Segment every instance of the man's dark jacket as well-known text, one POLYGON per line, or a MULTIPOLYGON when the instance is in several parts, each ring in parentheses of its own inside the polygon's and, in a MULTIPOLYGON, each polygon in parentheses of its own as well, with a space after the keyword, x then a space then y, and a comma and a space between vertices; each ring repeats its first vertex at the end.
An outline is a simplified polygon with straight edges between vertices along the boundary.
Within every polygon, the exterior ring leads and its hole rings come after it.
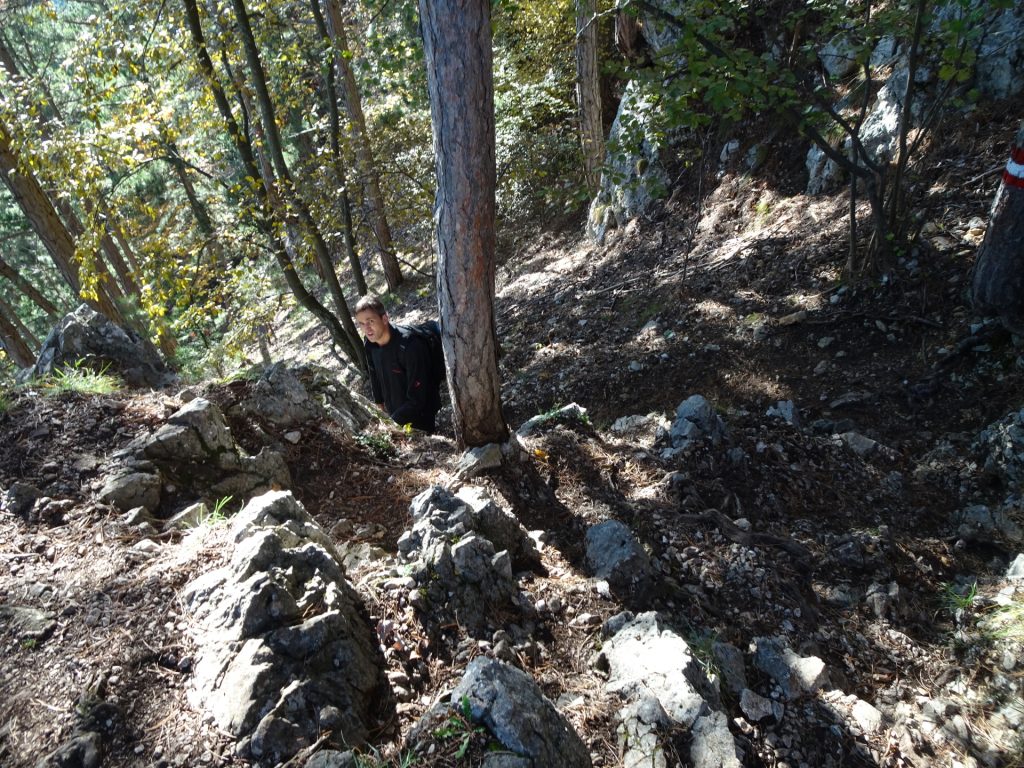
POLYGON ((392 324, 390 328, 391 335, 387 344, 381 345, 368 340, 364 341, 372 391, 375 402, 383 404, 393 420, 400 425, 411 424, 415 428, 430 432, 434 431, 436 414, 440 408, 440 378, 431 368, 431 357, 429 347, 425 340, 405 327, 392 324))

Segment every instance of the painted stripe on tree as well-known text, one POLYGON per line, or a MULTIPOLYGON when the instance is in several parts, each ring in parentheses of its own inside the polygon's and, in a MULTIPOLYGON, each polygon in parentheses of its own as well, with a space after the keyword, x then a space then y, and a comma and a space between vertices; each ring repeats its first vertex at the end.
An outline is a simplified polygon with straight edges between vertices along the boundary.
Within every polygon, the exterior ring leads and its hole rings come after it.
POLYGON ((1024 147, 1014 147, 1003 175, 1003 183, 1008 186, 1019 188, 1024 188, 1024 147))

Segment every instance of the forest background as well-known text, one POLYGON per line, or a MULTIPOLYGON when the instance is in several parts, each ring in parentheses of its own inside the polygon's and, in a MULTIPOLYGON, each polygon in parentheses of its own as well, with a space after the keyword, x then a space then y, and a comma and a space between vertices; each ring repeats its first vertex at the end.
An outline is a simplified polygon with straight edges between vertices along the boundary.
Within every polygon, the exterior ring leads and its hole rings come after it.
MULTIPOLYGON (((345 297, 397 290, 404 280, 434 273, 432 213, 436 192, 427 78, 418 8, 411 2, 126 2, 80 2, 7 2, 0 11, 0 170, 6 183, 0 194, 0 328, 7 374, 31 364, 51 324, 83 297, 110 318, 154 340, 185 377, 226 373, 272 330, 282 311, 298 302, 330 330, 335 349, 360 366, 362 352, 345 297)), ((528 0, 492 4, 496 219, 500 251, 513 252, 519 240, 563 218, 576 224, 603 184, 641 183, 652 142, 674 181, 690 181, 687 194, 699 207, 708 158, 742 121, 760 123, 769 137, 793 128, 850 176, 854 212, 859 188, 870 203, 870 224, 859 231, 851 214, 849 272, 869 270, 897 255, 915 232, 910 162, 945 109, 969 110, 978 97, 974 66, 988 20, 1013 2, 902 3, 788 2, 602 3, 528 0), (888 65, 877 56, 887 40, 909 65, 893 157, 880 159, 860 142, 862 124, 888 65), (851 63, 838 78, 821 66, 828 47, 851 63), (921 70, 935 68, 928 100, 912 98, 921 70), (641 24, 658 25, 666 43, 654 51, 639 33, 641 24), (630 108, 608 132, 629 83, 630 108), (633 166, 634 175, 614 169, 615 157, 633 166)), ((654 198, 671 192, 654 184, 654 198)))

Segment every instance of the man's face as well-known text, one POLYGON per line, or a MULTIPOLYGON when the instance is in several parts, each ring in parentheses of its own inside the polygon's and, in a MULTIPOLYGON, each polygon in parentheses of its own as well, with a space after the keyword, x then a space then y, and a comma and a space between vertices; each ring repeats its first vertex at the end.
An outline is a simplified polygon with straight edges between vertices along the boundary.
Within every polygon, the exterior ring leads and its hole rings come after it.
POLYGON ((379 344, 386 344, 390 338, 390 333, 389 320, 387 314, 379 315, 371 310, 364 310, 356 314, 356 323, 359 328, 367 340, 379 344))

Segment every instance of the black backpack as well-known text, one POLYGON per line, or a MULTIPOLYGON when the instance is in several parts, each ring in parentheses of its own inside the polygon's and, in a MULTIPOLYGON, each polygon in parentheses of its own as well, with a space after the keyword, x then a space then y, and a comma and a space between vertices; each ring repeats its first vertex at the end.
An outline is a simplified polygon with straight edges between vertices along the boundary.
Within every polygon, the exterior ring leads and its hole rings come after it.
POLYGON ((439 382, 443 383, 446 379, 446 369, 440 327, 438 321, 432 320, 414 325, 404 325, 403 328, 426 342, 430 353, 430 375, 432 384, 439 382))

